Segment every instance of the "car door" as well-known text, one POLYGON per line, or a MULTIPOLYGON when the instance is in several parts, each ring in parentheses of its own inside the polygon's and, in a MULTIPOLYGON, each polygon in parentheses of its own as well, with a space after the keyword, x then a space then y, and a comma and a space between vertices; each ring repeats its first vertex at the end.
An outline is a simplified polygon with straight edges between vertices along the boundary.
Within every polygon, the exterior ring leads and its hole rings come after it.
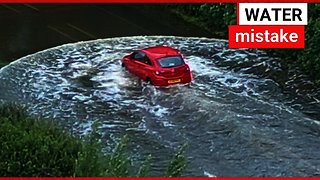
POLYGON ((129 57, 128 55, 128 60, 126 65, 128 70, 135 75, 137 75, 138 77, 139 72, 138 74, 139 68, 139 64, 137 63, 141 57, 142 56, 139 51, 137 51, 133 52, 129 57))
POLYGON ((142 79, 145 80, 149 75, 152 70, 152 64, 150 60, 147 55, 143 52, 142 51, 138 51, 135 55, 134 57, 135 67, 136 75, 142 79))
POLYGON ((122 62, 122 66, 126 68, 126 70, 127 70, 132 73, 134 74, 133 69, 133 60, 132 56, 133 58, 133 53, 129 54, 131 55, 127 55, 123 58, 122 62))

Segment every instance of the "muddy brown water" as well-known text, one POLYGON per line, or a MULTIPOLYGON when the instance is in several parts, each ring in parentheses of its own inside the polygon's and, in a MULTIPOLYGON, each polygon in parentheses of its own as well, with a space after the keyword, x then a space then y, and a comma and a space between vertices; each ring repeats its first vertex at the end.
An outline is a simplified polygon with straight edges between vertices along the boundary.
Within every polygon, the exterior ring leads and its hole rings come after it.
MULTIPOLYGON (((227 42, 215 39, 166 36, 137 36, 131 37, 105 39, 64 45, 21 58, 0 70, 0 98, 4 101, 16 101, 26 105, 31 115, 54 119, 73 132, 82 135, 89 133, 94 122, 99 122, 99 131, 107 142, 119 138, 126 134, 130 137, 130 151, 138 161, 149 154, 153 155, 151 174, 155 176, 163 175, 169 160, 180 145, 187 142, 188 146, 186 153, 189 163, 186 175, 199 176, 313 176, 320 175, 320 125, 318 120, 319 106, 317 90, 291 93, 288 88, 284 88, 273 76, 278 75, 281 80, 282 64, 276 59, 267 56, 263 51, 243 49, 227 49, 227 42), (134 49, 160 44, 173 46, 181 50, 193 72, 194 80, 189 86, 176 86, 168 88, 157 88, 145 84, 121 68, 120 59, 134 49)), ((286 84, 293 84, 294 79, 286 79, 286 84)))

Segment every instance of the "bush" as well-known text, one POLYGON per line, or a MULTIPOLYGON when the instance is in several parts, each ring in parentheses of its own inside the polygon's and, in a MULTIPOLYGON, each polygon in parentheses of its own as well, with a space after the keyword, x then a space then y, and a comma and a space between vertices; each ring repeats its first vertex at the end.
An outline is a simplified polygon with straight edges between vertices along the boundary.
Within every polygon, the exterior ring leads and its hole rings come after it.
POLYGON ((126 149, 128 141, 127 135, 121 139, 119 143, 115 147, 112 153, 108 154, 104 154, 102 151, 102 143, 96 140, 100 135, 94 130, 89 136, 87 136, 84 142, 84 150, 81 152, 79 152, 79 156, 76 162, 76 167, 74 176, 88 177, 91 176, 95 177, 102 176, 116 177, 120 177, 135 176, 132 172, 133 166, 132 168, 132 163, 131 159, 126 156, 126 149))
MULTIPOLYGON (((2 145, 0 152, 0 176, 77 176, 88 177, 92 176, 96 177, 101 176, 121 177, 134 176, 147 176, 149 172, 149 165, 151 157, 149 155, 136 172, 131 158, 127 156, 127 151, 128 137, 124 136, 110 153, 104 153, 102 149, 104 145, 99 141, 100 137, 96 130, 96 123, 93 127, 92 133, 87 136, 82 140, 69 134, 52 121, 40 119, 36 119, 28 117, 23 108, 12 105, 5 106, 0 106, 0 141, 2 145)), ((183 155, 185 148, 181 148, 177 154, 169 167, 170 171, 166 172, 168 176, 174 176, 181 175, 186 165, 183 155)))
MULTIPOLYGON (((303 69, 305 73, 315 80, 320 84, 320 48, 319 44, 320 40, 320 4, 308 4, 308 20, 309 18, 308 26, 306 26, 305 49, 271 49, 267 50, 267 52, 284 60, 290 66, 297 66, 303 69)), ((209 4, 180 4, 172 6, 171 7, 180 13, 197 19, 197 21, 201 21, 197 24, 204 24, 205 28, 211 30, 215 34, 217 34, 216 31, 220 31, 225 36, 216 36, 218 37, 227 38, 228 30, 227 26, 236 23, 236 4, 216 3, 211 3, 209 4)))
POLYGON ((308 4, 308 16, 309 22, 305 29, 305 49, 272 49, 267 51, 279 57, 291 65, 300 67, 307 75, 319 83, 320 83, 320 48, 319 44, 320 40, 320 4, 308 4))
POLYGON ((304 50, 299 52, 296 56, 298 60, 298 62, 302 64, 302 68, 310 75, 317 80, 320 81, 320 45, 319 47, 320 39, 320 4, 309 4, 309 20, 308 25, 306 29, 306 46, 304 50))
POLYGON ((227 38, 228 30, 228 25, 236 24, 236 5, 228 3, 211 3, 209 4, 178 4, 170 5, 169 7, 183 16, 185 20, 189 21, 198 25, 210 31, 215 35, 222 38, 227 38))
POLYGON ((172 177, 177 177, 182 175, 186 168, 187 162, 187 161, 184 155, 185 151, 185 150, 187 146, 185 143, 184 145, 180 147, 178 151, 173 158, 168 167, 167 172, 167 176, 172 177))
POLYGON ((27 117, 22 107, 18 109, 12 105, 10 106, 0 107, 0 142, 2 143, 0 157, 0 176, 71 176, 75 167, 74 160, 77 158, 78 154, 81 150, 81 142, 77 139, 69 135, 50 121, 38 120, 27 117))

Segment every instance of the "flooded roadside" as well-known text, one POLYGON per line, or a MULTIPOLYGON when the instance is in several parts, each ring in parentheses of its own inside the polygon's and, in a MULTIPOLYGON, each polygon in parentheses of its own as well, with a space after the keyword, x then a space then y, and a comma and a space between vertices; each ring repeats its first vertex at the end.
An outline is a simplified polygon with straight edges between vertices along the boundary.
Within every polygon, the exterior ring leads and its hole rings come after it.
MULTIPOLYGON (((166 166, 168 157, 183 143, 188 143, 187 156, 191 166, 186 174, 196 176, 212 175, 219 176, 308 176, 319 175, 320 162, 318 153, 319 145, 319 122, 294 106, 307 108, 307 104, 302 103, 300 97, 284 93, 282 87, 267 73, 276 74, 282 67, 278 60, 268 56, 263 51, 240 49, 236 50, 228 49, 227 42, 213 39, 153 36, 140 36, 108 39, 66 45, 37 53, 21 59, 0 71, 2 93, 0 98, 9 101, 18 101, 28 105, 31 114, 54 119, 78 134, 89 133, 92 123, 100 122, 99 130, 107 140, 111 137, 120 137, 127 133, 132 141, 131 147, 137 156, 151 154, 159 164, 151 167, 153 176, 163 171, 166 166), (167 89, 158 89, 144 84, 121 68, 120 59, 133 49, 144 47, 146 44, 150 45, 163 44, 175 47, 182 51, 194 74, 194 82, 189 86, 179 86, 167 89)), ((312 108, 316 109, 318 105, 314 100, 312 108)), ((312 93, 305 96, 313 97, 312 93)))
POLYGON ((156 176, 165 169, 168 159, 180 144, 188 143, 187 156, 190 163, 187 175, 200 176, 320 176, 319 136, 320 104, 320 89, 313 84, 296 69, 289 70, 282 60, 268 56, 264 51, 253 49, 228 49, 226 41, 196 37, 211 37, 210 33, 185 23, 171 14, 152 5, 118 4, 80 4, 76 5, 64 4, 0 4, 0 21, 7 25, 0 29, 0 61, 11 61, 22 58, 10 65, 0 70, 0 100, 17 101, 29 107, 29 111, 32 115, 54 119, 76 134, 83 135, 90 132, 92 123, 100 123, 99 129, 105 140, 121 137, 127 133, 132 141, 131 147, 137 158, 151 154, 158 163, 151 167, 152 175, 156 176), (195 80, 190 86, 179 86, 167 89, 159 89, 144 84, 121 68, 119 60, 133 49, 160 44, 170 45, 181 50, 192 69, 195 80), (94 40, 89 42, 74 43, 87 40, 94 40), (59 45, 64 45, 52 49, 44 50, 59 45), (169 36, 151 36, 153 35, 171 35, 169 36))

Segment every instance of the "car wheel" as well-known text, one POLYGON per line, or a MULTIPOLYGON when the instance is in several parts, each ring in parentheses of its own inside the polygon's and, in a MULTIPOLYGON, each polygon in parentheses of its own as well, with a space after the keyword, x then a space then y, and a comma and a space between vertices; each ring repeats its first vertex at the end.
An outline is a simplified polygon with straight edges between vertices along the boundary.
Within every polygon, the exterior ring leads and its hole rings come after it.
POLYGON ((146 79, 146 83, 152 85, 153 85, 153 83, 150 77, 147 77, 146 79))
POLYGON ((126 65, 123 63, 121 63, 121 66, 126 69, 126 65))

